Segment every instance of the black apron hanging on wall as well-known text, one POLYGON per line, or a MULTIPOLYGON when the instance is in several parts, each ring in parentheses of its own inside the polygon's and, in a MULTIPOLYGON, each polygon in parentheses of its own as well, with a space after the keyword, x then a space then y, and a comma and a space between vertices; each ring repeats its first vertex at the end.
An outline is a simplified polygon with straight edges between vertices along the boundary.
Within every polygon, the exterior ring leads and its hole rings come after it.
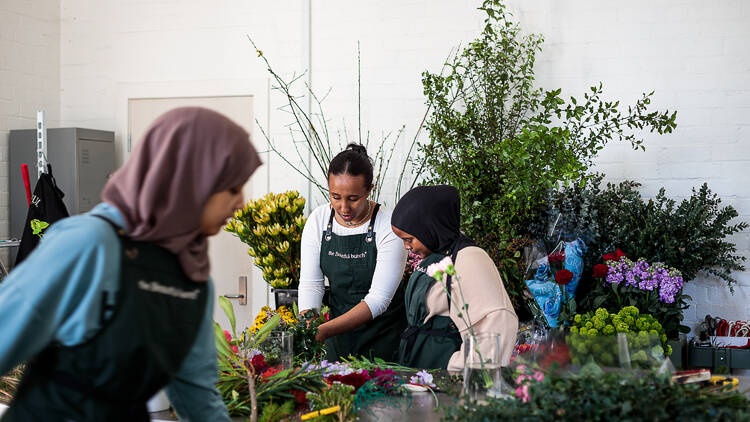
POLYGON ((40 240, 39 235, 33 233, 31 225, 32 220, 38 220, 46 223, 50 225, 55 222, 61 219, 70 216, 62 199, 65 195, 58 187, 52 175, 51 165, 47 164, 47 173, 42 173, 34 189, 30 206, 29 207, 15 264, 16 265, 20 264, 32 251, 36 247, 40 240))

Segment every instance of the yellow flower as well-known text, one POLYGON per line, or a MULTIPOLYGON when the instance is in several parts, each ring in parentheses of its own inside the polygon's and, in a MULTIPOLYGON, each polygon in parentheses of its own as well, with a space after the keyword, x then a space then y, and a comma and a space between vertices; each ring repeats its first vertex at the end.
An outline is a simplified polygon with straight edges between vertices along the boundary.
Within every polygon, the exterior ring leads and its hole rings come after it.
POLYGON ((290 245, 288 241, 283 241, 276 247, 277 251, 281 253, 284 253, 288 251, 290 247, 290 245))

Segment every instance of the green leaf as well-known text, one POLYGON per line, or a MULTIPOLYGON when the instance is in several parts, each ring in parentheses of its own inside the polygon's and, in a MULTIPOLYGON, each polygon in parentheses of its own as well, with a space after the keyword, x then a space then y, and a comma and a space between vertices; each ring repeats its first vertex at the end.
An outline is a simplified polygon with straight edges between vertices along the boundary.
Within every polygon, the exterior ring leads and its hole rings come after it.
POLYGON ((223 330, 218 323, 214 322, 214 326, 215 340, 217 350, 220 355, 225 358, 230 358, 234 354, 231 350, 230 346, 224 334, 223 330))
POLYGON ((229 320, 231 326, 233 338, 237 338, 236 329, 236 321, 232 303, 227 298, 223 296, 219 296, 219 304, 222 309, 229 320))

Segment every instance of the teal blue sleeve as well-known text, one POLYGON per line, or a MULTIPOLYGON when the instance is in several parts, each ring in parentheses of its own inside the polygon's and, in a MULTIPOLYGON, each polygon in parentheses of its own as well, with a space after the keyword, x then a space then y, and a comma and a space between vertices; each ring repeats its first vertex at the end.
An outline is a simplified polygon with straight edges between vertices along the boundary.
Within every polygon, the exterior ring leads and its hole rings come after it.
POLYGON ((16 365, 32 358, 50 344, 75 345, 93 336, 99 328, 100 310, 103 290, 117 289, 120 265, 120 245, 114 230, 103 220, 90 216, 76 216, 57 222, 48 229, 38 247, 0 283, 0 324, 2 331, 0 338, 0 375, 5 374, 16 365))
POLYGON ((213 313, 214 295, 213 282, 209 280, 207 307, 204 313, 204 319, 193 347, 183 363, 177 375, 166 388, 166 393, 180 420, 184 422, 205 421, 230 421, 228 412, 218 391, 215 386, 218 380, 217 352, 215 346, 213 323, 213 313))

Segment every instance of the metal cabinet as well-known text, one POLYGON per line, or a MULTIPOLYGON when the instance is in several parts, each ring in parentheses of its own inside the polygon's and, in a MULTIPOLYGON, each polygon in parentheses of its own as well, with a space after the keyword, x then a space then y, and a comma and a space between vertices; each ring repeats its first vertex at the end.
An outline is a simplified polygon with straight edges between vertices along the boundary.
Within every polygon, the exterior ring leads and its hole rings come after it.
MULTIPOLYGON (((64 202, 71 215, 88 211, 100 201, 100 194, 110 174, 114 171, 115 161, 114 132, 79 128, 57 128, 47 130, 47 160, 52 166, 53 174, 60 189, 65 193, 64 202)), ((10 208, 9 221, 9 235, 20 240, 27 213, 27 201, 21 171, 21 163, 28 163, 32 191, 37 181, 36 160, 36 130, 11 130, 9 136, 9 204, 10 208)))

